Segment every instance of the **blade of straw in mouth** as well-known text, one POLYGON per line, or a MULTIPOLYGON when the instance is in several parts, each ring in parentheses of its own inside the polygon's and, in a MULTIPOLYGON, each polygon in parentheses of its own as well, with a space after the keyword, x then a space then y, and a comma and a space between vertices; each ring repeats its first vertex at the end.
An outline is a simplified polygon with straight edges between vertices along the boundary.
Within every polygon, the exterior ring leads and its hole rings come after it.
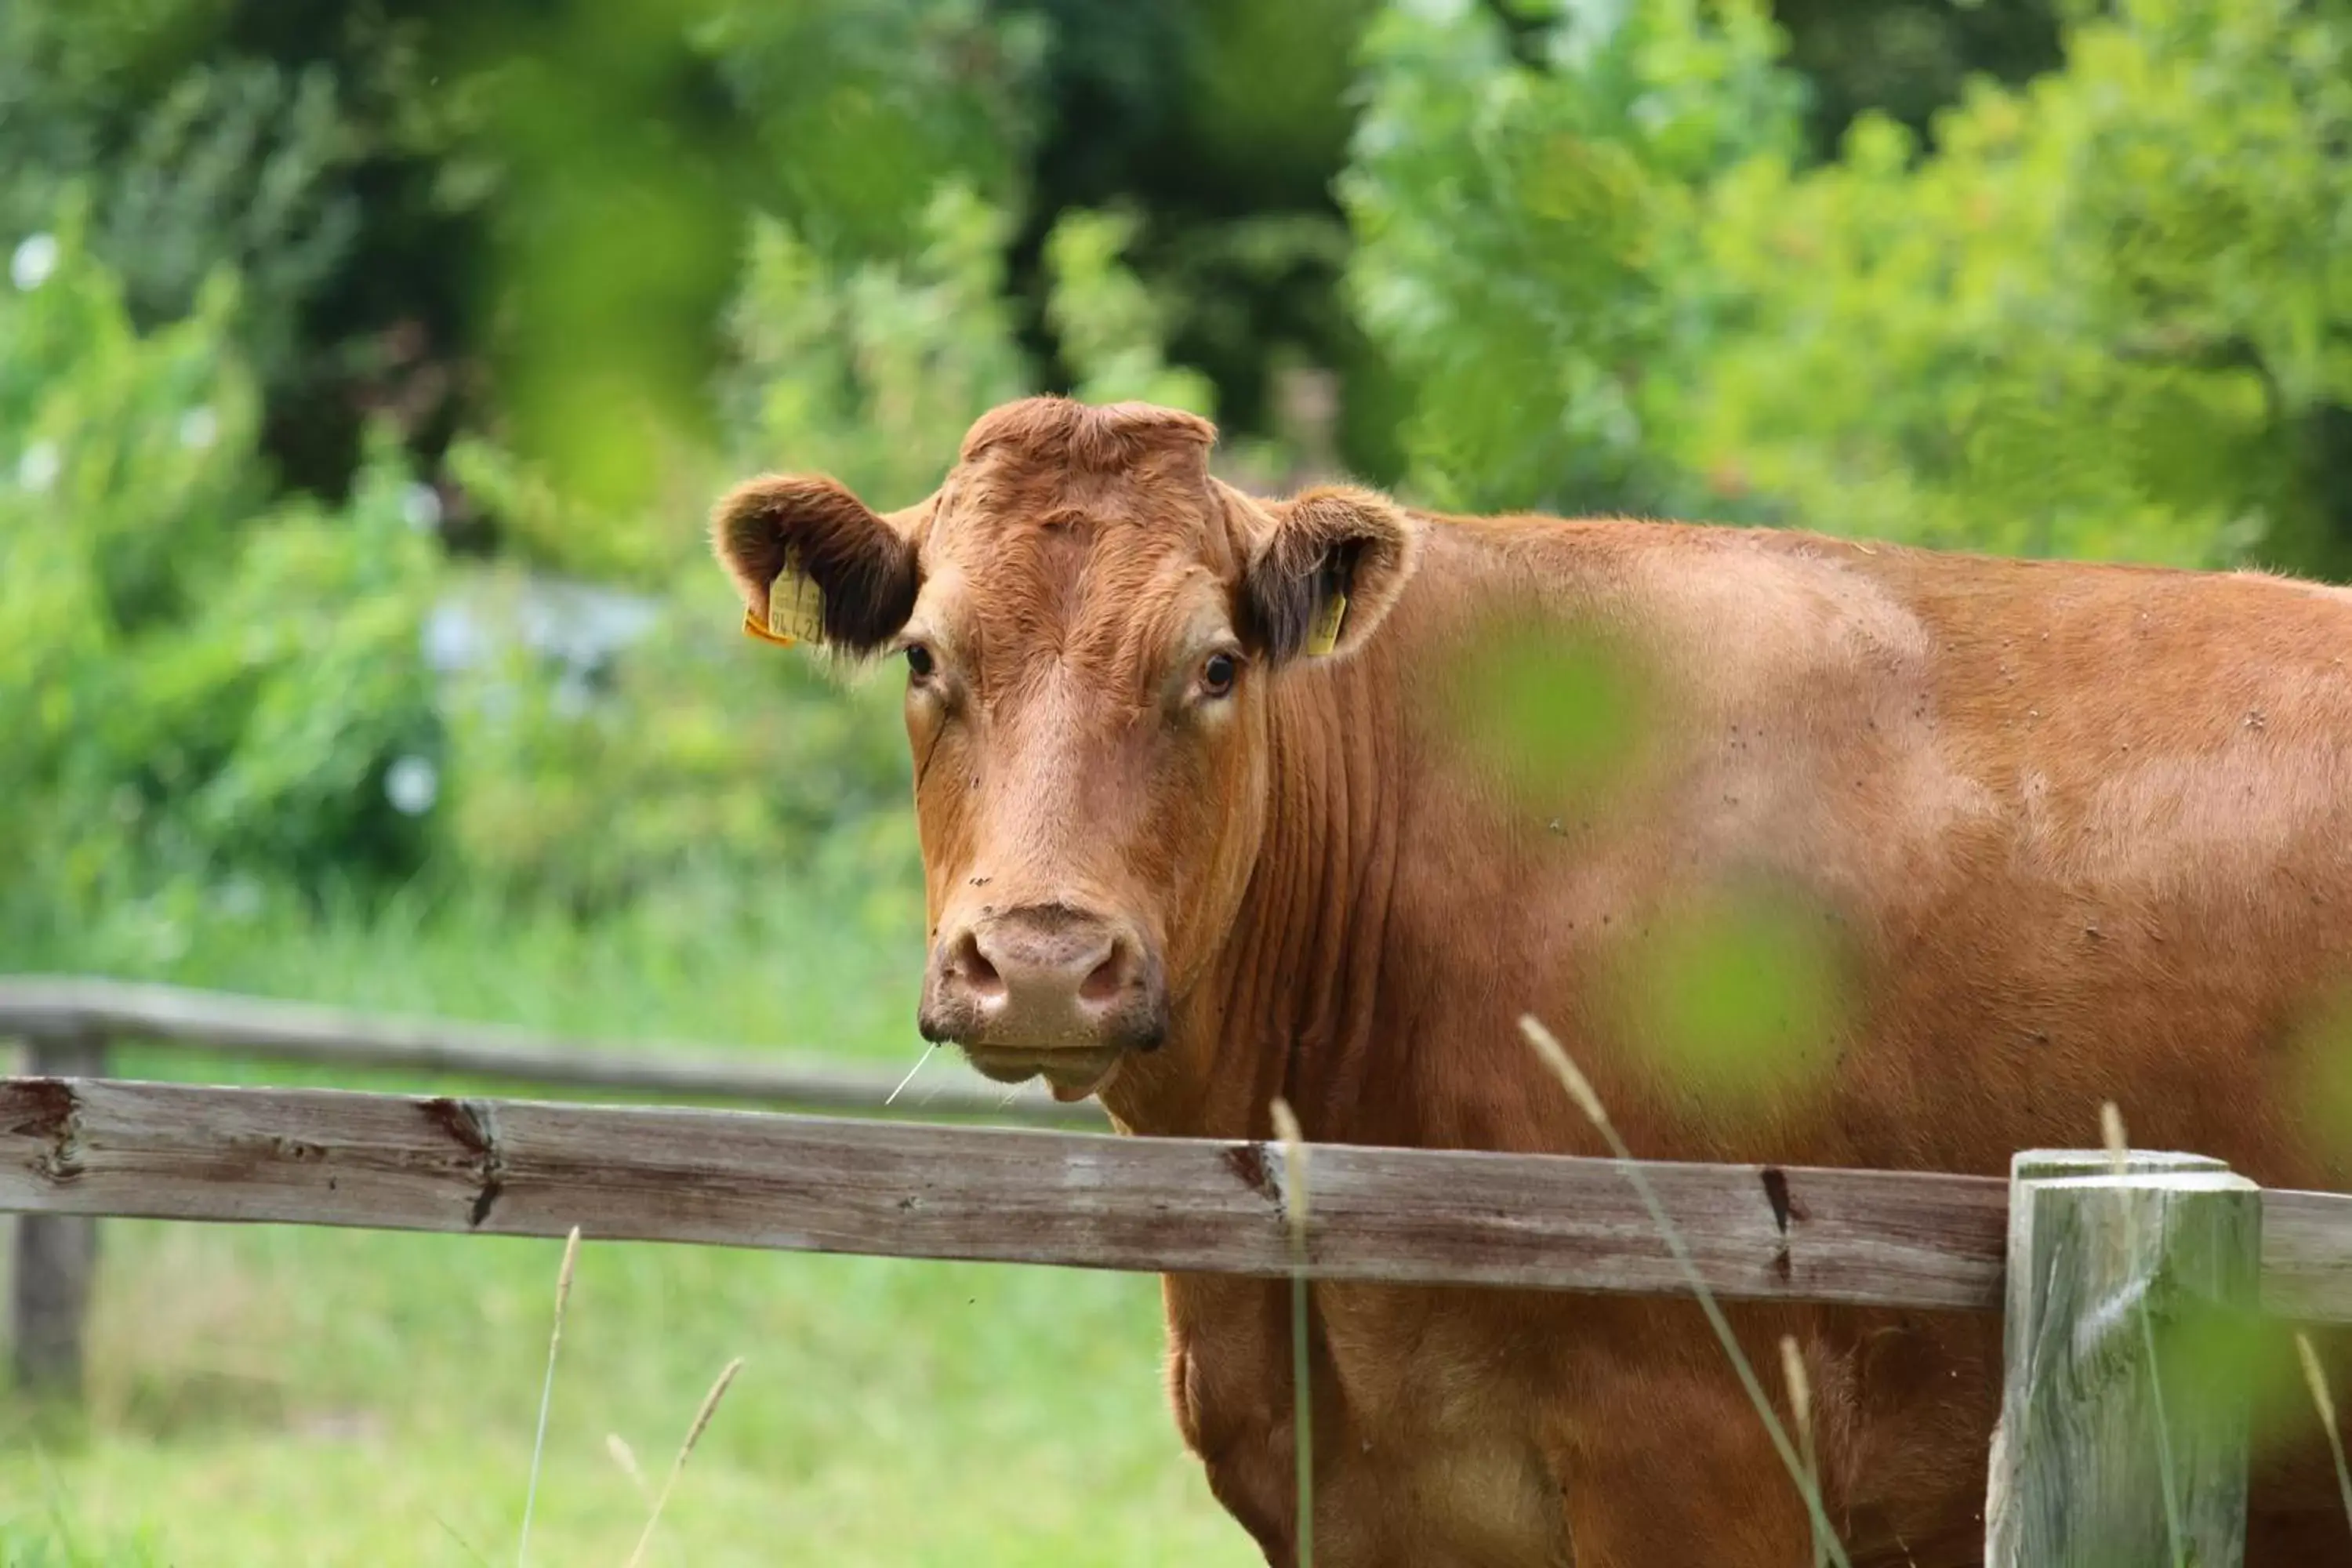
POLYGON ((892 1105, 911 1082, 932 1055, 935 1047, 927 1044, 907 1073, 887 1095, 883 1102, 886 1107, 892 1105))

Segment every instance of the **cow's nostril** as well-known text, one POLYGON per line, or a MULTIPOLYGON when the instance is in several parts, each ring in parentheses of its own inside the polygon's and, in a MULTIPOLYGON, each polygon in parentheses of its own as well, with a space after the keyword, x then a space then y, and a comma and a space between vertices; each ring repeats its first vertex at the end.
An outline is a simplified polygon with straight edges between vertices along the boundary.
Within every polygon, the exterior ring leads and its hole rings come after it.
POLYGON ((985 1002, 1000 1001, 1005 995, 1006 988, 1000 973, 981 950, 976 935, 967 931, 959 939, 950 952, 947 967, 948 976, 976 1001, 985 1002))
POLYGON ((1129 987, 1133 969, 1128 946, 1120 941, 1115 943, 1109 955, 1094 967, 1081 984, 1078 994, 1083 1003, 1098 1005, 1116 1001, 1129 987))

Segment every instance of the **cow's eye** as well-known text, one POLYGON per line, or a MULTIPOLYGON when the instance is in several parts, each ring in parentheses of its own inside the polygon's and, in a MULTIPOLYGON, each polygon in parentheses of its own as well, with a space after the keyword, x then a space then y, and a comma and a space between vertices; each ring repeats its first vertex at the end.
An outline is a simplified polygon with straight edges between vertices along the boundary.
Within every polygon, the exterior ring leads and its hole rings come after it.
POLYGON ((934 657, 926 646, 915 642, 905 648, 905 656, 911 677, 918 680, 928 679, 934 672, 936 666, 934 657))
POLYGON ((1201 681, 1202 695, 1213 699, 1224 697, 1232 691, 1237 673, 1236 662, 1233 655, 1223 651, 1209 656, 1202 668, 1201 681))

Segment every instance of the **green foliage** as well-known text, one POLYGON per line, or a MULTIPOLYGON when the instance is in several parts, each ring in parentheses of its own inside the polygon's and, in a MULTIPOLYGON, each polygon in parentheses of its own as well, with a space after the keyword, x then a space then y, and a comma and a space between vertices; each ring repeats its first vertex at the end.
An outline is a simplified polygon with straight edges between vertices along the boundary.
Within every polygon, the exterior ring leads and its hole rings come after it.
POLYGON ((299 346, 301 310, 347 259, 358 228, 357 196, 346 179, 352 149, 333 77, 319 67, 295 71, 268 62, 237 61, 192 70, 142 120, 122 155, 110 162, 97 248, 121 269, 131 299, 145 320, 166 320, 186 311, 206 276, 231 267, 245 279, 247 299, 265 305, 251 314, 241 347, 265 373, 287 374, 299 346))
MULTIPOLYGON (((29 676, 0 691, 0 718, 29 740, 8 756, 26 875, 13 891, 36 900, 136 898, 183 872, 209 882, 243 870, 316 887, 412 870, 437 844, 455 875, 575 910, 605 910, 667 885, 690 889, 715 919, 780 868, 863 889, 872 921, 906 919, 914 885, 904 752, 887 681, 844 684, 822 665, 743 641, 693 517, 725 479, 766 461, 835 472, 889 505, 931 489, 971 420, 1034 384, 1001 300, 1005 220, 965 187, 949 185, 927 209, 924 247, 903 261, 830 262, 777 220, 755 225, 741 296, 729 321, 737 361, 720 406, 740 454, 719 459, 674 447, 673 511, 600 509, 508 448, 477 437, 453 447, 452 468, 502 522, 501 559, 454 567, 416 524, 436 514, 382 448, 341 510, 269 501, 255 481, 256 395, 229 344, 235 293, 217 285, 199 316, 142 336, 75 225, 18 254, 26 288, 1 297, 0 455, 18 477, 0 496, 10 662, 29 676), (437 688, 423 651, 428 624, 457 640, 437 688), (624 598, 587 591, 597 577, 627 584, 624 598)), ((1119 224, 1081 214, 1056 235, 1056 314, 1103 387, 1206 403, 1206 388, 1165 363, 1148 300, 1118 260, 1119 224)))
POLYGON ((1520 64, 1488 10, 1463 0, 1440 4, 1391 6, 1369 38, 1369 95, 1342 190, 1359 238, 1349 282, 1367 328, 1415 384, 1417 401, 1404 431, 1416 484, 1444 502, 1469 507, 1659 508, 1687 493, 1668 446, 1678 394, 1710 343, 1712 288, 1698 268, 1706 183, 1751 154, 1794 144, 1795 84, 1772 64, 1778 37, 1758 5, 1684 0, 1633 7, 1556 6, 1534 41, 1540 63, 1520 64))
POLYGON ((434 726, 416 636, 436 554, 405 523, 406 486, 389 454, 372 468, 349 510, 333 517, 307 505, 270 510, 253 484, 255 393, 227 343, 233 300, 226 288, 208 288, 199 314, 148 335, 133 329, 116 282, 86 251, 76 216, 56 233, 33 236, 14 252, 14 283, 0 298, 0 724, 13 739, 0 758, 13 877, 0 893, 68 905, 96 898, 122 879, 183 869, 314 872, 413 860, 417 846, 375 785, 395 756, 431 747, 434 726))
POLYGON ((1021 28, 995 24, 978 3, 773 5, 707 1, 684 9, 654 0, 583 4, 545 19, 510 16, 484 56, 478 80, 486 108, 485 139, 508 171, 495 218, 499 296, 509 319, 497 348, 512 444, 568 489, 609 510, 643 509, 657 492, 645 437, 709 438, 705 388, 717 364, 711 323, 739 283, 740 220, 747 206, 772 214, 829 267, 898 258, 921 241, 930 195, 941 182, 966 184, 997 203, 1010 198, 1019 132, 1009 92, 1031 51, 1021 28), (723 91, 724 115, 693 89, 714 81, 723 91))
POLYGON ((1790 37, 1788 63, 1804 77, 1810 89, 1809 139, 1818 154, 1832 155, 1847 127, 1863 113, 1874 111, 1924 134, 1937 113, 1958 100, 1971 79, 2021 83, 2058 65, 2060 20, 2072 0, 1776 0, 1772 11, 1790 37))
POLYGON ((418 637, 437 576, 437 552, 411 523, 409 482, 394 451, 382 447, 362 472, 350 505, 336 512, 301 504, 255 521, 241 531, 234 554, 209 573, 197 609, 139 661, 141 679, 120 697, 124 713, 153 721, 146 738, 124 734, 125 750, 170 760, 184 757, 203 782, 186 799, 196 847, 231 864, 291 868, 312 879, 338 870, 398 869, 414 863, 423 841, 386 796, 388 770, 404 759, 431 765, 439 729, 418 637))
POLYGON ((1040 67, 1048 35, 1030 17, 994 17, 983 0, 891 0, 851 5, 802 0, 784 5, 728 0, 691 34, 697 51, 710 62, 755 127, 761 202, 829 258, 840 260, 904 256, 920 247, 937 229, 929 210, 941 184, 963 184, 994 205, 1018 200, 1023 161, 1038 131, 1028 89, 1040 67))
POLYGON ((709 435, 696 418, 717 347, 710 324, 735 287, 740 215, 752 205, 776 212, 836 262, 903 255, 937 184, 960 178, 999 204, 1017 200, 1033 119, 1023 93, 1044 44, 1037 26, 972 1, 886 0, 869 5, 579 0, 452 7, 424 0, 352 7, 287 7, 264 0, 104 0, 89 5, 21 4, 0 11, 0 237, 38 228, 68 186, 90 193, 93 246, 124 280, 142 323, 184 314, 198 280, 226 268, 246 278, 238 344, 269 396, 271 451, 305 484, 339 495, 359 458, 357 430, 370 408, 396 417, 417 456, 432 458, 458 425, 499 424, 501 438, 603 505, 647 504, 659 478, 637 459, 648 420, 668 435, 709 435))
POLYGON ((1684 423, 1685 458, 1728 493, 1757 492, 1781 515, 1832 530, 2041 554, 2123 556, 2209 565, 2237 560, 2269 531, 2272 554, 2306 568, 2341 559, 2298 449, 2319 410, 2352 402, 2352 251, 2326 236, 2352 233, 2352 162, 2326 151, 2352 131, 2352 8, 2138 0, 2069 34, 2067 70, 2017 93, 1982 88, 1939 126, 1940 152, 1925 160, 1884 120, 1858 124, 1841 163, 1806 175, 1768 160, 1741 170, 1715 190, 1709 262, 1738 308, 1684 423))
POLYGON ((1407 438, 1423 488, 1460 504, 1620 507, 1764 520, 1952 546, 2222 564, 2254 552, 2287 566, 2340 571, 2352 564, 2352 524, 2336 450, 2352 401, 2352 12, 2340 4, 2223 5, 2217 0, 2130 0, 2067 30, 2064 70, 2016 91, 1981 83, 1937 125, 1933 153, 1885 117, 1864 114, 1833 164, 1801 168, 1792 131, 1797 91, 1772 30, 1752 6, 1683 5, 1551 14, 1517 42, 1539 60, 1520 64, 1488 15, 1465 5, 1396 7, 1374 37, 1371 97, 1346 189, 1360 240, 1352 279, 1369 327, 1418 384, 1407 438))
POLYGON ((1001 298, 1006 219, 967 187, 950 184, 937 194, 926 213, 920 247, 903 261, 835 266, 780 221, 761 220, 754 226, 744 287, 729 319, 738 363, 728 383, 737 463, 828 471, 883 509, 908 504, 936 486, 968 425, 991 405, 1030 390, 1030 373, 1001 298))
POLYGON ((1163 352, 1163 327, 1158 304, 1119 261, 1137 227, 1129 216, 1079 211, 1066 216, 1047 237, 1046 264, 1053 289, 1047 312, 1059 339, 1063 360, 1077 376, 1070 395, 1094 404, 1134 399, 1183 408, 1209 416, 1214 413, 1214 388, 1199 373, 1168 365, 1163 352))
POLYGON ((114 0, 91 5, 13 5, 0 17, 0 233, 19 234, 42 227, 69 191, 84 192, 90 205, 92 248, 120 275, 137 320, 154 323, 187 313, 207 279, 226 268, 245 278, 237 346, 267 384, 277 384, 310 369, 300 363, 317 325, 307 319, 357 255, 362 221, 358 176, 365 161, 384 152, 385 129, 367 121, 369 90, 395 71, 402 57, 379 48, 372 70, 341 69, 319 58, 266 58, 217 47, 230 8, 201 0, 114 0))
MULTIPOLYGON (((907 910, 915 847, 905 805, 908 765, 893 694, 878 681, 845 691, 812 661, 744 640, 723 589, 682 593, 651 605, 655 617, 592 683, 520 646, 458 679, 449 708, 450 796, 446 823, 462 875, 486 886, 597 914, 664 889, 701 889, 715 914, 782 871, 822 871, 834 886, 872 889, 872 918, 885 925, 907 910)), ((522 583, 509 579, 477 584, 467 601, 487 625, 510 634, 525 621, 522 583)))
MULTIPOLYGON (((753 888, 781 869, 820 868, 839 885, 870 888, 877 920, 902 911, 914 880, 905 750, 887 682, 842 681, 817 661, 745 641, 699 530, 667 517, 577 504, 539 468, 479 442, 459 449, 458 465, 482 492, 503 500, 520 559, 576 575, 612 575, 639 592, 651 621, 584 682, 520 647, 528 598, 546 587, 505 570, 477 573, 468 602, 510 652, 467 676, 452 708, 453 844, 468 873, 520 891, 598 909, 669 881, 753 888)), ((734 455, 699 466, 677 489, 698 515, 721 482, 768 466, 832 472, 884 507, 907 504, 935 486, 970 420, 1029 384, 1000 301, 1003 219, 964 187, 950 185, 929 206, 923 247, 904 261, 835 263, 775 218, 754 223, 742 289, 727 320, 735 358, 720 403, 734 455)))
MULTIPOLYGON (((2017 89, 1980 83, 1938 120, 1966 68, 2021 77, 2057 37, 2038 0, 1924 23, 1895 0, 1841 10, 1735 0, 1623 5, 1318 0, 1276 11, 1223 0, 1166 13, 1099 4, 568 4, 453 18, 430 4, 297 17, 239 0, 115 0, 0 13, 0 220, 39 285, 0 295, 0 519, 5 721, 26 739, 0 765, 26 805, 4 827, 31 885, 93 897, 110 876, 247 868, 307 883, 404 870, 438 847, 450 872, 590 907, 831 857, 852 882, 905 889, 904 773, 887 679, 843 686, 804 660, 741 644, 697 523, 717 488, 754 468, 829 469, 887 508, 928 491, 971 417, 1045 384, 1216 410, 1230 461, 1276 479, 1295 453, 1257 459, 1294 366, 1342 371, 1348 456, 1391 450, 1393 395, 1412 489, 1451 504, 1662 510, 2010 550, 2352 567, 2352 355, 2346 5, 2146 0, 2068 12, 2063 72, 2017 89), (446 453, 438 496, 420 500, 383 441, 344 465, 301 453, 356 411, 355 388, 411 446, 446 453), (418 647, 436 605, 478 622, 480 656, 436 691, 418 647), (439 786, 421 817, 386 806, 384 775, 404 757, 439 786), (1809 163, 1807 129, 1852 121, 1834 162, 1809 163), (1348 248, 1322 188, 1343 145, 1348 248), (628 609, 577 597, 583 583, 624 587, 628 609), (1343 79, 1362 59, 1352 141, 1343 79), (1344 264, 1351 321, 1325 286, 1344 264)), ((1570 778, 1622 728, 1626 703, 1569 664, 1551 696, 1497 678, 1527 771, 1570 778)))

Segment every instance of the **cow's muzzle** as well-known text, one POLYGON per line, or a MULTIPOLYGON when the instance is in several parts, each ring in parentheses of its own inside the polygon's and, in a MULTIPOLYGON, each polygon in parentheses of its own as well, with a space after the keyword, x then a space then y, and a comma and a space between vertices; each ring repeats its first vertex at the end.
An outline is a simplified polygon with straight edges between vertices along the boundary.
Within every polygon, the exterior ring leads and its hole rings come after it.
POLYGON ((1043 1074, 1058 1089, 1084 1092, 1100 1084, 1127 1051, 1157 1047, 1167 1031, 1167 1001, 1159 958, 1125 923, 1060 903, 995 911, 943 929, 933 951, 918 1021, 926 1039, 961 1044, 977 1069, 998 1081, 1015 1082, 1043 1074))

